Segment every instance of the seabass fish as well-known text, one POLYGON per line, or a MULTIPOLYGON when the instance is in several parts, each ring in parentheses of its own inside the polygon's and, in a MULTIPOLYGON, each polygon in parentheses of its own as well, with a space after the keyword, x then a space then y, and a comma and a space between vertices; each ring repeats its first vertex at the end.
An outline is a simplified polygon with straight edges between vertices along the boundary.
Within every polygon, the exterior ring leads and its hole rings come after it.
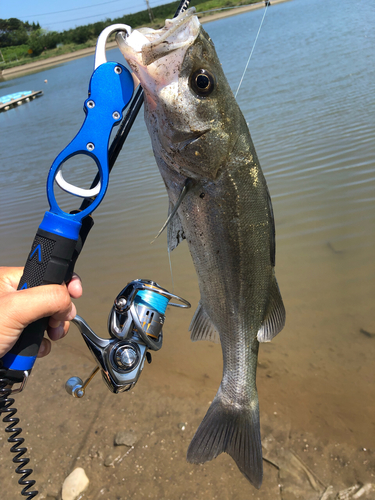
POLYGON ((189 178, 191 186, 170 222, 168 230, 168 244, 171 251, 186 237, 198 277, 201 299, 190 326, 192 340, 220 339, 223 356, 223 378, 217 393, 189 446, 187 460, 194 463, 205 463, 225 451, 232 456, 240 470, 255 487, 260 487, 262 480, 262 456, 256 383, 256 369, 259 342, 270 341, 285 325, 285 312, 274 272, 275 258, 275 234, 271 200, 246 123, 226 79, 211 40, 198 21, 193 8, 166 23, 161 30, 135 29, 130 36, 116 35, 121 51, 140 81, 145 93, 145 118, 157 163, 166 186, 170 202, 170 211, 179 201, 181 193, 189 178))

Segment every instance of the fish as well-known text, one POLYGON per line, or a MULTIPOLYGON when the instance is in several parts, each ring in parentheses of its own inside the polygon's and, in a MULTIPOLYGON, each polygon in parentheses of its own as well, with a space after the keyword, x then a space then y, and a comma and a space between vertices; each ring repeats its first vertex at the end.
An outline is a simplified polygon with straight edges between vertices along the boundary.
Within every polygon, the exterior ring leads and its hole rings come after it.
POLYGON ((221 384, 187 451, 187 460, 192 463, 206 463, 224 452, 231 456, 244 476, 257 488, 261 486, 263 474, 258 395, 256 385, 256 373, 259 342, 269 342, 285 325, 285 310, 275 275, 275 227, 271 199, 246 122, 225 76, 212 40, 202 27, 192 7, 174 19, 166 20, 162 29, 139 28, 129 35, 117 34, 119 48, 144 90, 145 103, 144 114, 155 158, 169 196, 169 213, 173 215, 168 225, 168 247, 171 252, 183 239, 187 240, 199 283, 200 300, 190 325, 191 339, 218 341, 222 344, 223 372, 221 384))

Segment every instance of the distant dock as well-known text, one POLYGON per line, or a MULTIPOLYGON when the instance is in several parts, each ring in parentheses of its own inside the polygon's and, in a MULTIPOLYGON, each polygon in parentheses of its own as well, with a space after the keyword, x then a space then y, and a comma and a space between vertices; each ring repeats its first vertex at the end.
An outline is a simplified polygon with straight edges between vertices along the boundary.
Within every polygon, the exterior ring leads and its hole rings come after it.
POLYGON ((12 108, 34 99, 39 96, 43 95, 43 90, 37 91, 27 91, 10 94, 6 96, 0 97, 0 112, 7 111, 12 108))

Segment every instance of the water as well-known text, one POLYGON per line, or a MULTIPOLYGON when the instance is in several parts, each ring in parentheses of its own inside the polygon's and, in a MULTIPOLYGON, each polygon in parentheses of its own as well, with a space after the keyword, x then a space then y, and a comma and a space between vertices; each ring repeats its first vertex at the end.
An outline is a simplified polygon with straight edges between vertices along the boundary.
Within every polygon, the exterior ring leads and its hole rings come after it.
MULTIPOLYGON (((375 334, 375 265, 373 255, 375 244, 375 184, 374 161, 375 100, 374 5, 363 0, 296 0, 273 6, 268 10, 253 57, 238 96, 238 101, 248 123, 269 187, 274 206, 277 237, 276 272, 287 311, 287 323, 283 332, 269 345, 261 346, 258 384, 262 415, 271 415, 275 412, 289 422, 294 433, 311 433, 320 441, 348 443, 356 447, 374 448, 374 370, 375 338, 364 333, 375 334)), ((28 89, 44 90, 44 97, 0 115, 0 189, 0 261, 2 265, 22 265, 47 205, 45 190, 46 175, 55 156, 71 140, 83 121, 82 107, 93 65, 92 56, 0 84, 0 95, 28 89)), ((138 277, 150 278, 172 289, 165 235, 149 245, 167 216, 167 196, 154 160, 146 128, 140 115, 134 126, 112 174, 106 198, 94 214, 95 224, 76 268, 84 283, 85 295, 78 303, 79 312, 102 336, 113 299, 127 282, 138 277)), ((155 363, 142 376, 145 380, 174 381, 169 389, 174 394, 208 389, 212 400, 220 379, 221 365, 220 347, 204 343, 191 344, 187 330, 193 312, 169 311, 165 330, 166 342, 155 363)), ((204 24, 213 39, 232 89, 236 90, 263 14, 261 10, 204 24)), ((174 292, 188 299, 195 308, 199 298, 196 276, 185 243, 172 253, 174 292)), ((86 355, 86 349, 75 331, 64 341, 86 355)), ((120 52, 113 50, 108 53, 108 59, 121 61, 120 52)))

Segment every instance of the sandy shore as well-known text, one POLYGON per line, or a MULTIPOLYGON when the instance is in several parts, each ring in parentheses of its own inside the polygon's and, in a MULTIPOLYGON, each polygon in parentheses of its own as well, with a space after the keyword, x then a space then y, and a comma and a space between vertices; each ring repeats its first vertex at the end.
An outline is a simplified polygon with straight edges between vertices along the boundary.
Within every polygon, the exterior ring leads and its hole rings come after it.
MULTIPOLYGON (((59 64, 72 60, 87 56, 95 53, 95 46, 65 54, 58 56, 48 58, 48 59, 36 61, 35 62, 3 70, 0 76, 6 80, 10 79, 14 77, 33 72, 35 72, 58 65, 59 64)), ((116 42, 111 42, 107 44, 107 48, 113 48, 116 46, 116 42)))
MULTIPOLYGON (((41 70, 52 67, 65 62, 87 56, 95 53, 95 46, 58 56, 43 60, 35 61, 35 62, 3 70, 0 74, 0 78, 3 79, 8 80, 21 75, 33 72, 41 71, 41 70)), ((238 15, 255 9, 264 8, 264 1, 263 1, 247 6, 220 11, 211 15, 204 16, 199 20, 202 24, 222 18, 238 15)), ((117 46, 116 42, 110 42, 107 45, 108 50, 117 46)), ((271 6, 272 5, 284 2, 290 0, 272 0, 271 6)))

